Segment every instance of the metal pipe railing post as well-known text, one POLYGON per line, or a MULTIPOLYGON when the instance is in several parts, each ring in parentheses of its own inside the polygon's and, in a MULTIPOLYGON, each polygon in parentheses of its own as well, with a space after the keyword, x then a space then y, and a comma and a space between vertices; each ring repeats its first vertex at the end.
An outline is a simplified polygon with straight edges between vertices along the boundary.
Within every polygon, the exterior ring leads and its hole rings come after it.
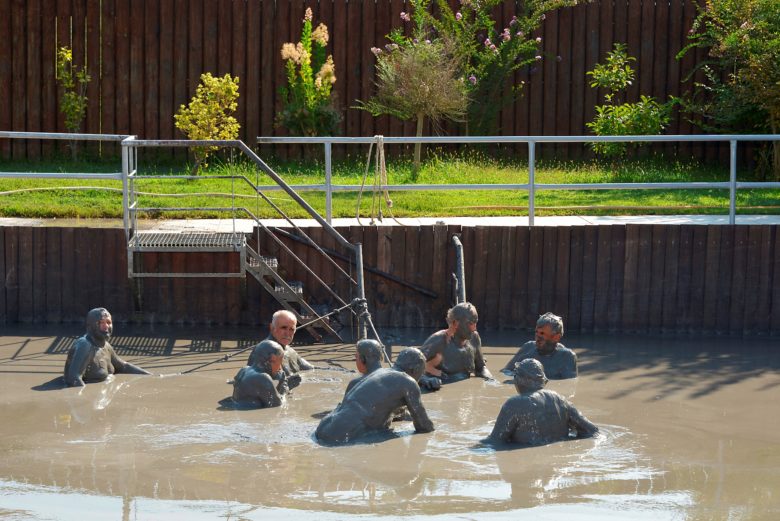
POLYGON ((730 140, 730 187, 729 224, 735 225, 736 209, 737 173, 737 140, 730 140))
POLYGON ((121 149, 122 175, 122 187, 123 209, 123 221, 126 237, 126 242, 128 242, 130 238, 129 233, 130 226, 129 203, 129 181, 130 161, 129 156, 130 150, 129 146, 124 142, 132 138, 127 138, 120 143, 121 149))
POLYGON ((331 142, 327 141, 324 143, 325 163, 325 173, 326 195, 326 220, 330 225, 332 222, 332 196, 333 192, 332 185, 332 146, 331 142))
POLYGON ((528 217, 530 226, 534 226, 535 200, 535 141, 529 139, 528 144, 529 187, 528 198, 529 196, 529 204, 528 217))
MULTIPOLYGON (((362 243, 355 243, 354 246, 356 270, 357 270, 356 276, 357 286, 357 298, 364 302, 365 300, 365 290, 363 272, 363 266, 362 243)), ((361 315, 358 318, 359 335, 361 340, 367 338, 366 318, 361 315)))
POLYGON ((453 234, 452 241, 455 246, 456 256, 456 274, 455 274, 457 286, 457 303, 461 303, 466 302, 465 271, 464 263, 463 246, 458 236, 453 234))

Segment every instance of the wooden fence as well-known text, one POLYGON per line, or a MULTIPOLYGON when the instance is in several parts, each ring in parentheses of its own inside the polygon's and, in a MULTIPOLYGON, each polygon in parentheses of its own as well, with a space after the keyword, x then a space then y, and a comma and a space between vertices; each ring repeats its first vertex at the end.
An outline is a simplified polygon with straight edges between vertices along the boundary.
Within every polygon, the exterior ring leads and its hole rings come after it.
MULTIPOLYGON (((192 98, 202 72, 239 76, 241 97, 237 115, 243 140, 253 144, 256 136, 284 135, 283 130, 274 127, 274 116, 281 108, 278 90, 286 80, 279 50, 284 42, 298 41, 305 7, 313 7, 315 23, 327 24, 338 80, 335 86, 345 116, 341 130, 344 136, 414 135, 412 124, 350 108, 359 100, 368 100, 374 89, 374 58, 369 48, 385 44, 387 33, 403 24, 398 14, 411 8, 404 0, 363 1, 327 0, 91 0, 0 0, 0 114, 0 130, 65 132, 55 77, 55 53, 58 46, 71 45, 78 65, 86 63, 93 78, 87 89, 89 104, 83 131, 90 133, 134 134, 144 139, 183 138, 174 127, 173 113, 192 98)), ((586 74, 618 42, 627 43, 629 53, 636 58, 637 79, 630 89, 628 100, 637 100, 640 93, 662 99, 683 93, 690 84, 682 82, 698 58, 691 52, 680 61, 674 57, 683 46, 696 11, 697 0, 598 0, 548 14, 538 35, 543 38, 543 61, 537 66, 517 73, 515 82, 525 81, 524 96, 499 114, 502 135, 578 135, 588 133, 585 124, 593 118, 602 94, 588 86, 586 74)), ((0 140, 0 157, 35 157, 50 150, 51 143, 0 140)), ((497 29, 505 27, 522 2, 508 0, 496 11, 497 29)), ((681 145, 681 150, 699 157, 717 157, 722 146, 681 145)), ((668 133, 692 133, 690 123, 677 119, 668 133)), ((550 149, 567 156, 578 155, 584 148, 556 145, 550 149)))
MULTIPOLYGON (((354 227, 338 230, 349 239, 363 244, 366 278, 368 305, 377 327, 442 327, 446 309, 453 303, 452 278, 455 263, 451 236, 458 233, 464 245, 467 295, 480 311, 480 329, 530 329, 541 312, 552 311, 564 317, 567 330, 589 332, 713 333, 755 335, 780 335, 780 236, 777 225, 615 225, 559 227, 465 227, 445 225, 428 227, 406 226, 354 227)), ((266 323, 277 305, 253 279, 146 279, 136 285, 128 280, 124 232, 118 229, 0 227, 0 319, 0 323, 82 322, 88 309, 101 305, 110 309, 118 321, 170 324, 258 325, 266 323)), ((223 254, 175 254, 144 256, 146 271, 228 271, 236 268, 237 259, 223 254)), ((288 280, 301 280, 313 302, 336 308, 332 299, 282 253, 265 250, 277 256, 288 280)), ((342 295, 347 284, 307 246, 292 240, 289 247, 342 295)), ((317 228, 305 230, 326 247, 335 248, 317 228)))

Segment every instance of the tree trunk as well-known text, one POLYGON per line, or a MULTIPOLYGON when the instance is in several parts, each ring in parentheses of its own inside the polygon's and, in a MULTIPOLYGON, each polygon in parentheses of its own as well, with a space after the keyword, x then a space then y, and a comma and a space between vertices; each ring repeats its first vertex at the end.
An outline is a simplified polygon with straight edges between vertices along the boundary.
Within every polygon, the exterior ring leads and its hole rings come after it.
MULTIPOLYGON (((420 142, 416 142, 414 149, 414 158, 413 167, 412 178, 416 181, 418 177, 420 167, 421 155, 421 148, 422 144, 420 142)), ((421 112, 417 116, 417 120, 416 137, 422 137, 423 126, 424 120, 424 116, 421 112)))

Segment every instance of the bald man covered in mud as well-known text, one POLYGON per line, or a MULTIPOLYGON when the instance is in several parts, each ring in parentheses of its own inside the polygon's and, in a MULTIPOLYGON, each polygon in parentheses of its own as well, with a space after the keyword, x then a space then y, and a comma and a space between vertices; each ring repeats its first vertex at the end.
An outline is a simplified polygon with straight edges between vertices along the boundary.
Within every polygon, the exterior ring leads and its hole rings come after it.
MULTIPOLYGON (((300 372, 313 369, 314 367, 294 350, 290 345, 294 337, 297 327, 297 320, 295 315, 291 312, 287 310, 278 310, 273 314, 269 329, 269 336, 265 339, 277 342, 281 346, 284 351, 284 359, 282 365, 283 370, 288 377, 300 372)), ((255 351, 260 345, 259 343, 252 351, 247 362, 248 367, 254 365, 255 351)))
POLYGON ((104 308, 95 308, 88 312, 86 318, 86 334, 76 340, 68 352, 64 370, 64 381, 67 386, 83 386, 87 383, 104 381, 110 374, 121 373, 149 375, 152 373, 125 361, 118 356, 109 342, 111 336, 113 332, 113 324, 111 314, 104 308))
POLYGON ((564 331, 562 318, 552 313, 548 312, 538 318, 535 331, 535 340, 525 343, 501 371, 508 376, 513 376, 516 363, 529 358, 538 360, 543 366, 547 378, 554 380, 576 378, 578 374, 578 366, 576 354, 571 350, 565 347, 560 341, 564 331))
POLYGON ((508 399, 502 407, 490 436, 484 441, 488 443, 509 443, 529 445, 539 445, 567 439, 573 437, 579 438, 592 437, 599 429, 584 416, 567 400, 555 391, 543 389, 547 382, 542 364, 537 360, 529 358, 517 363, 514 373, 514 382, 518 395, 508 399))
POLYGON ((425 358, 417 348, 407 348, 399 353, 392 368, 380 368, 362 377, 347 394, 339 406, 322 419, 315 432, 318 442, 327 445, 341 444, 350 442, 372 433, 389 432, 394 411, 403 406, 407 407, 417 433, 433 432, 434 427, 422 403, 420 389, 417 382, 424 372, 425 358))
POLYGON ((493 379, 492 375, 486 366, 481 350, 481 339, 476 329, 478 318, 477 310, 471 303, 463 302, 448 310, 446 317, 448 328, 437 332, 431 335, 420 348, 426 359, 426 371, 420 382, 421 387, 433 390, 440 388, 442 384, 458 381, 469 378, 471 374, 488 379, 493 379))
POLYGON ((283 395, 300 383, 300 375, 294 375, 288 379, 282 368, 284 356, 284 350, 277 342, 270 340, 265 340, 255 347, 255 365, 242 367, 236 375, 233 382, 234 388, 232 398, 234 403, 242 406, 262 408, 281 406, 283 395))

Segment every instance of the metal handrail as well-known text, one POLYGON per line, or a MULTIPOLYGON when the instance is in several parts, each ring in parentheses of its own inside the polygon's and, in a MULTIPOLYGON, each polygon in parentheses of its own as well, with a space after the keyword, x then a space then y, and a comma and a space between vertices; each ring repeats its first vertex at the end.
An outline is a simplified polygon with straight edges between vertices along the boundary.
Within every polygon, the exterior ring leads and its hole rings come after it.
POLYGON ((332 217, 332 193, 338 191, 356 191, 361 188, 357 185, 332 185, 332 144, 371 144, 381 138, 384 144, 465 144, 524 143, 528 144, 528 160, 529 182, 522 184, 481 184, 459 185, 447 184, 425 185, 385 185, 381 188, 391 191, 428 190, 471 190, 475 189, 492 190, 527 190, 529 194, 529 225, 534 226, 535 202, 535 190, 548 190, 667 189, 729 189, 729 224, 736 224, 736 191, 741 188, 780 188, 780 182, 738 182, 736 178, 737 162, 737 141, 780 141, 780 134, 728 135, 645 135, 623 136, 440 136, 415 137, 268 137, 258 136, 255 141, 259 144, 324 144, 325 164, 326 217, 330 223, 332 217), (590 142, 730 142, 730 177, 728 182, 664 183, 643 183, 547 184, 535 182, 536 143, 586 143, 590 142))

